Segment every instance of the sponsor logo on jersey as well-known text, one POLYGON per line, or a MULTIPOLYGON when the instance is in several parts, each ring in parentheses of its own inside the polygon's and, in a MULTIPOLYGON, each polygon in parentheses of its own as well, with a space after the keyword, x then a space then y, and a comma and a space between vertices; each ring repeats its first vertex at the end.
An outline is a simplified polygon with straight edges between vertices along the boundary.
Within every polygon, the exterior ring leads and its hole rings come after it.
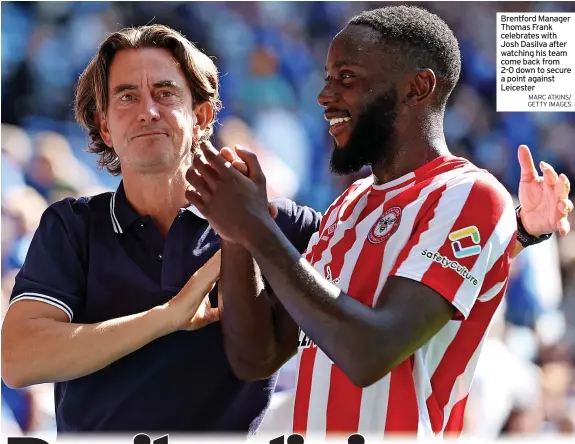
POLYGON ((467 268, 456 261, 453 261, 437 252, 431 252, 426 249, 421 252, 421 255, 425 257, 442 265, 443 268, 449 268, 453 270, 465 279, 470 281, 474 286, 478 286, 478 282, 477 278, 473 276, 467 268))
POLYGON ((454 231, 449 234, 449 238, 452 242, 451 244, 453 252, 456 258, 460 259, 481 254, 481 248, 480 243, 481 239, 479 231, 476 226, 469 226, 464 228, 454 231), (474 245, 469 245, 469 241, 464 242, 469 246, 464 247, 462 241, 468 237, 474 245))

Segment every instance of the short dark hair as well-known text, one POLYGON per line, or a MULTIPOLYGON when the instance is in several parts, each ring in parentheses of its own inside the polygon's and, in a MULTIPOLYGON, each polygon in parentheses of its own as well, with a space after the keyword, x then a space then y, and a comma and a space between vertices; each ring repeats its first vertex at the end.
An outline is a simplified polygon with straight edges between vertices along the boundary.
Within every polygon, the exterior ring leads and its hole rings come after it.
POLYGON ((219 95, 218 71, 213 61, 180 33, 164 25, 151 25, 132 28, 126 28, 110 34, 99 46, 98 51, 80 77, 76 91, 75 116, 80 125, 88 129, 91 142, 88 151, 99 155, 98 165, 114 175, 121 175, 121 166, 118 157, 113 148, 106 145, 99 132, 99 126, 94 114, 106 112, 108 103, 108 71, 117 52, 127 49, 160 48, 170 51, 187 78, 195 104, 209 102, 213 109, 213 117, 201 139, 206 140, 211 137, 218 112, 222 106, 219 95))
POLYGON ((351 19, 348 25, 363 25, 368 26, 380 33, 382 42, 397 48, 407 64, 409 68, 428 68, 433 70, 437 79, 437 94, 440 105, 444 106, 459 79, 461 68, 461 57, 458 42, 449 26, 438 16, 420 7, 403 6, 389 6, 362 12, 351 19))

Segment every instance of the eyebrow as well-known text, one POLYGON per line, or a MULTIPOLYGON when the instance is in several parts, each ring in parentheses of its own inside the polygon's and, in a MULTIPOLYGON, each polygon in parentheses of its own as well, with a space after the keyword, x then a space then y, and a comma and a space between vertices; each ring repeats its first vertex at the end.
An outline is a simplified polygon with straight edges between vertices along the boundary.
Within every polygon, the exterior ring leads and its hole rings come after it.
MULTIPOLYGON (((339 68, 345 66, 353 66, 360 67, 364 66, 360 63, 354 60, 344 60, 334 63, 334 68, 339 68)), ((324 68, 326 72, 327 70, 327 66, 325 66, 324 68)))
MULTIPOLYGON (((168 87, 177 90, 180 94, 184 91, 179 87, 175 81, 171 80, 161 80, 154 83, 153 86, 155 88, 164 88, 168 87)), ((136 90, 140 88, 136 85, 130 84, 120 84, 113 88, 112 95, 116 96, 126 91, 136 90)))

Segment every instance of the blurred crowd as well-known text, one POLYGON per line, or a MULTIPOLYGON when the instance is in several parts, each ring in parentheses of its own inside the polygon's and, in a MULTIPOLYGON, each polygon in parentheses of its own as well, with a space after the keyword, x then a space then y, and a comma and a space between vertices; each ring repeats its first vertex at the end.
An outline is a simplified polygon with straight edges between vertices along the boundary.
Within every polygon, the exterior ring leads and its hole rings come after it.
MULTIPOLYGON (((328 164, 332 145, 316 96, 322 87, 326 51, 332 38, 355 13, 384 3, 349 2, 2 2, 2 125, 1 132, 2 316, 5 312, 15 277, 24 260, 30 240, 46 207, 62 197, 92 195, 115 188, 120 180, 96 169, 96 157, 85 152, 89 138, 72 120, 75 82, 106 33, 126 26, 161 23, 179 30, 215 59, 221 75, 221 94, 224 105, 214 137, 217 146, 242 144, 256 151, 267 174, 271 196, 285 196, 323 211, 355 177, 342 178, 330 175, 328 164)), ((508 293, 479 361, 477 375, 468 404, 468 434, 490 438, 510 435, 575 433, 575 232, 524 251, 514 262, 508 293)), ((421 4, 446 19, 460 41, 463 61, 462 78, 449 103, 445 118, 445 131, 451 151, 492 172, 515 195, 520 175, 515 151, 520 143, 529 145, 536 160, 545 160, 575 183, 575 113, 496 113, 496 12, 575 12, 573 2, 430 2, 421 4)), ((51 384, 19 390, 11 390, 2 383, 2 428, 4 433, 31 433, 54 429, 51 384)), ((294 385, 294 361, 284 367, 266 427, 281 419, 294 385)))

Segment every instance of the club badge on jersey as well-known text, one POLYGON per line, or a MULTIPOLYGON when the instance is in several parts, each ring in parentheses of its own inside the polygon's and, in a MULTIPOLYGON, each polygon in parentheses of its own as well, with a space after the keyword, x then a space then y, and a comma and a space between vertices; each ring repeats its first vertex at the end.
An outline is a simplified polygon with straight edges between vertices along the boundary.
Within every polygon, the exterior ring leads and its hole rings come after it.
POLYGON ((378 244, 384 242, 395 233, 400 223, 402 211, 400 207, 394 206, 385 211, 372 227, 368 234, 368 239, 371 244, 378 244))

